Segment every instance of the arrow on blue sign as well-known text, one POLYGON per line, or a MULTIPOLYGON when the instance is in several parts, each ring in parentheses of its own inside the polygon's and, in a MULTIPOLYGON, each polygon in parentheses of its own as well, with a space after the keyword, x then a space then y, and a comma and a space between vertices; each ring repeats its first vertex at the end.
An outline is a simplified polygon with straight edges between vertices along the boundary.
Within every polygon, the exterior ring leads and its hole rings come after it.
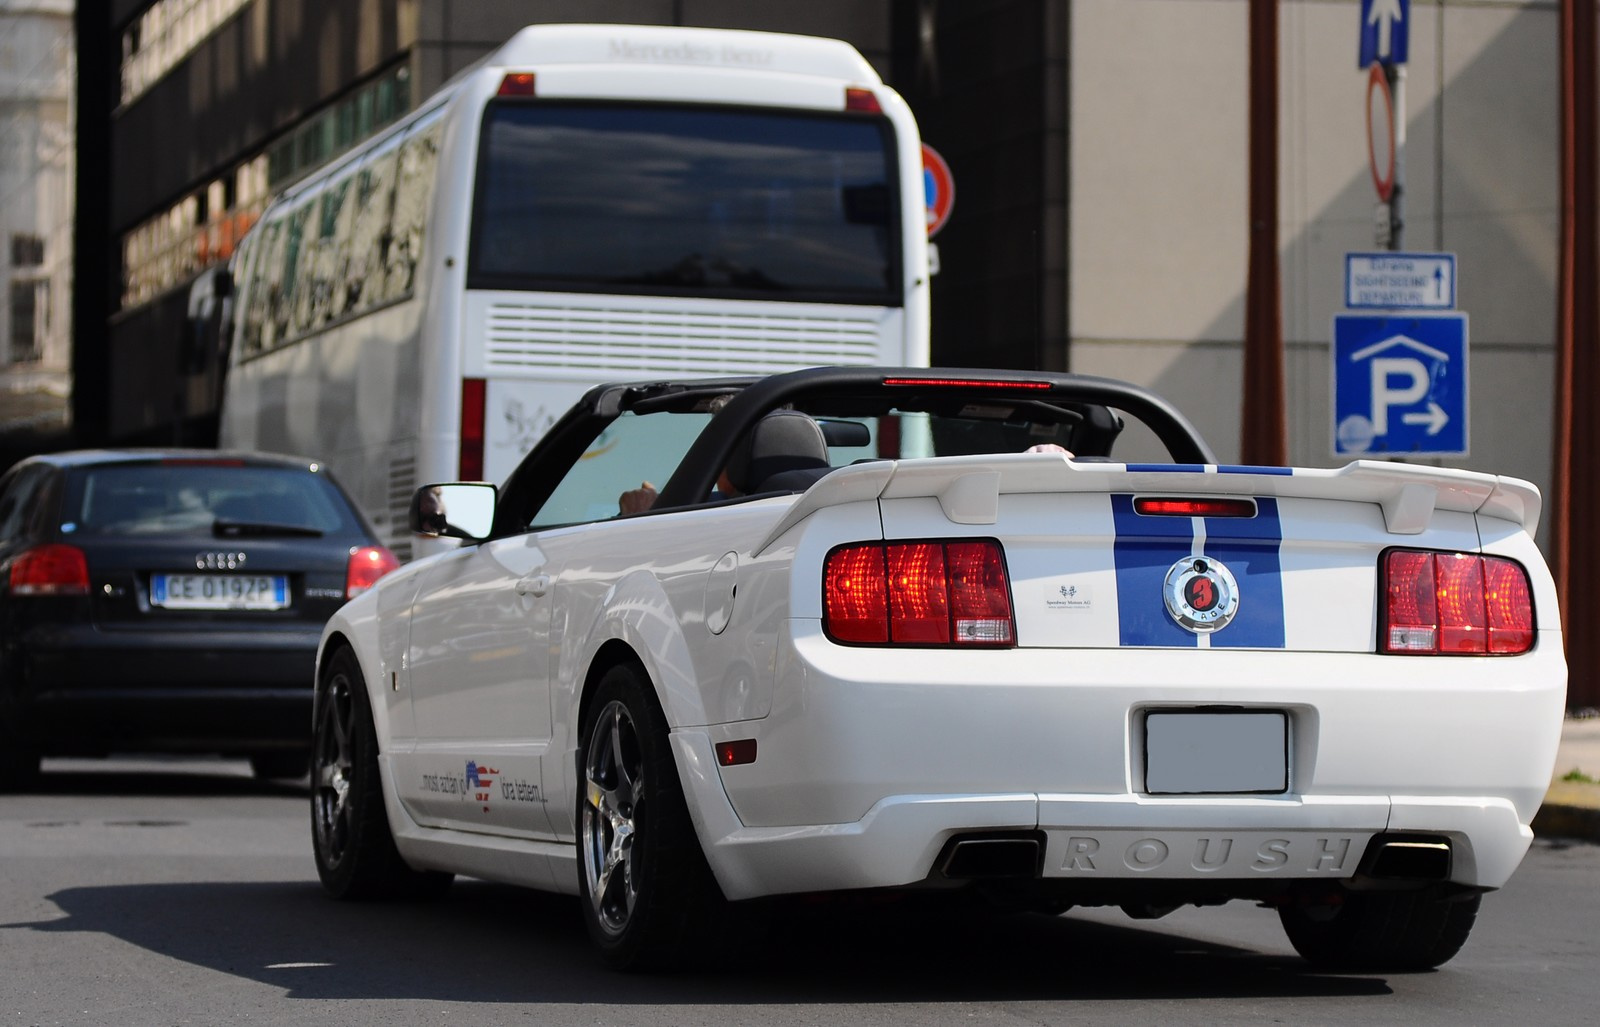
POLYGON ((1409 0, 1362 0, 1358 68, 1366 69, 1376 60, 1390 65, 1407 63, 1408 54, 1409 0))

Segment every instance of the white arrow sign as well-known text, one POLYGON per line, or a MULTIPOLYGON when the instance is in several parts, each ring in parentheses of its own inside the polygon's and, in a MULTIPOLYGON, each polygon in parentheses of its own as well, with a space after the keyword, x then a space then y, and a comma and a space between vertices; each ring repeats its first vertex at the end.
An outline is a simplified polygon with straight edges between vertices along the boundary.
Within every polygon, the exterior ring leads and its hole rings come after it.
POLYGON ((1377 26, 1377 57, 1382 58, 1391 57, 1391 45, 1394 23, 1404 20, 1400 0, 1374 0, 1368 16, 1368 24, 1377 26))
POLYGON ((1436 436, 1449 423, 1449 417, 1445 410, 1436 402, 1430 400, 1427 412, 1409 412, 1402 415, 1402 422, 1406 424, 1427 424, 1427 435, 1436 436))

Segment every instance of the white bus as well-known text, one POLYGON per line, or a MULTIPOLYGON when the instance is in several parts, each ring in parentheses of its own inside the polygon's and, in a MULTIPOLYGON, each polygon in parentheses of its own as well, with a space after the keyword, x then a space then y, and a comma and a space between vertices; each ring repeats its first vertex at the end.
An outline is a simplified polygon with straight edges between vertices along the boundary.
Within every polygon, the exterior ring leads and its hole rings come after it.
POLYGON ((662 375, 762 374, 821 364, 927 365, 929 272, 920 140, 911 111, 856 50, 842 41, 762 32, 613 25, 530 26, 442 88, 406 119, 274 199, 241 245, 233 263, 233 325, 221 412, 220 445, 318 456, 332 467, 394 550, 411 555, 405 510, 417 485, 446 480, 502 480, 545 429, 584 389, 601 381, 662 375))

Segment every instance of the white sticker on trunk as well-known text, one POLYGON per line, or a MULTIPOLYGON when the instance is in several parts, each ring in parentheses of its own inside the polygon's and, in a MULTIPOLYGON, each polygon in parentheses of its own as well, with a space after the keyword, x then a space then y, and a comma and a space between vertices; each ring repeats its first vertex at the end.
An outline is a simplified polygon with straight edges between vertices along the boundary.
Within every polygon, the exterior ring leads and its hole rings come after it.
POLYGON ((1043 586, 1043 602, 1046 609, 1055 612, 1090 612, 1093 608, 1093 596, 1092 587, 1087 583, 1070 579, 1045 582, 1043 586))

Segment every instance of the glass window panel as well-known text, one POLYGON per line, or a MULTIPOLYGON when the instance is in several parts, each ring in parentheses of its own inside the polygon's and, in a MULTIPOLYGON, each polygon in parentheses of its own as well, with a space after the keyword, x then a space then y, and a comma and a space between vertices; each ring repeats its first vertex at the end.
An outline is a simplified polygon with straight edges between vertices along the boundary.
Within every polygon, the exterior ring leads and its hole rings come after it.
POLYGON ((774 293, 838 301, 899 303, 894 239, 899 229, 890 132, 884 119, 781 112, 543 102, 497 102, 487 113, 470 271, 476 286, 759 296, 770 300, 774 293))

